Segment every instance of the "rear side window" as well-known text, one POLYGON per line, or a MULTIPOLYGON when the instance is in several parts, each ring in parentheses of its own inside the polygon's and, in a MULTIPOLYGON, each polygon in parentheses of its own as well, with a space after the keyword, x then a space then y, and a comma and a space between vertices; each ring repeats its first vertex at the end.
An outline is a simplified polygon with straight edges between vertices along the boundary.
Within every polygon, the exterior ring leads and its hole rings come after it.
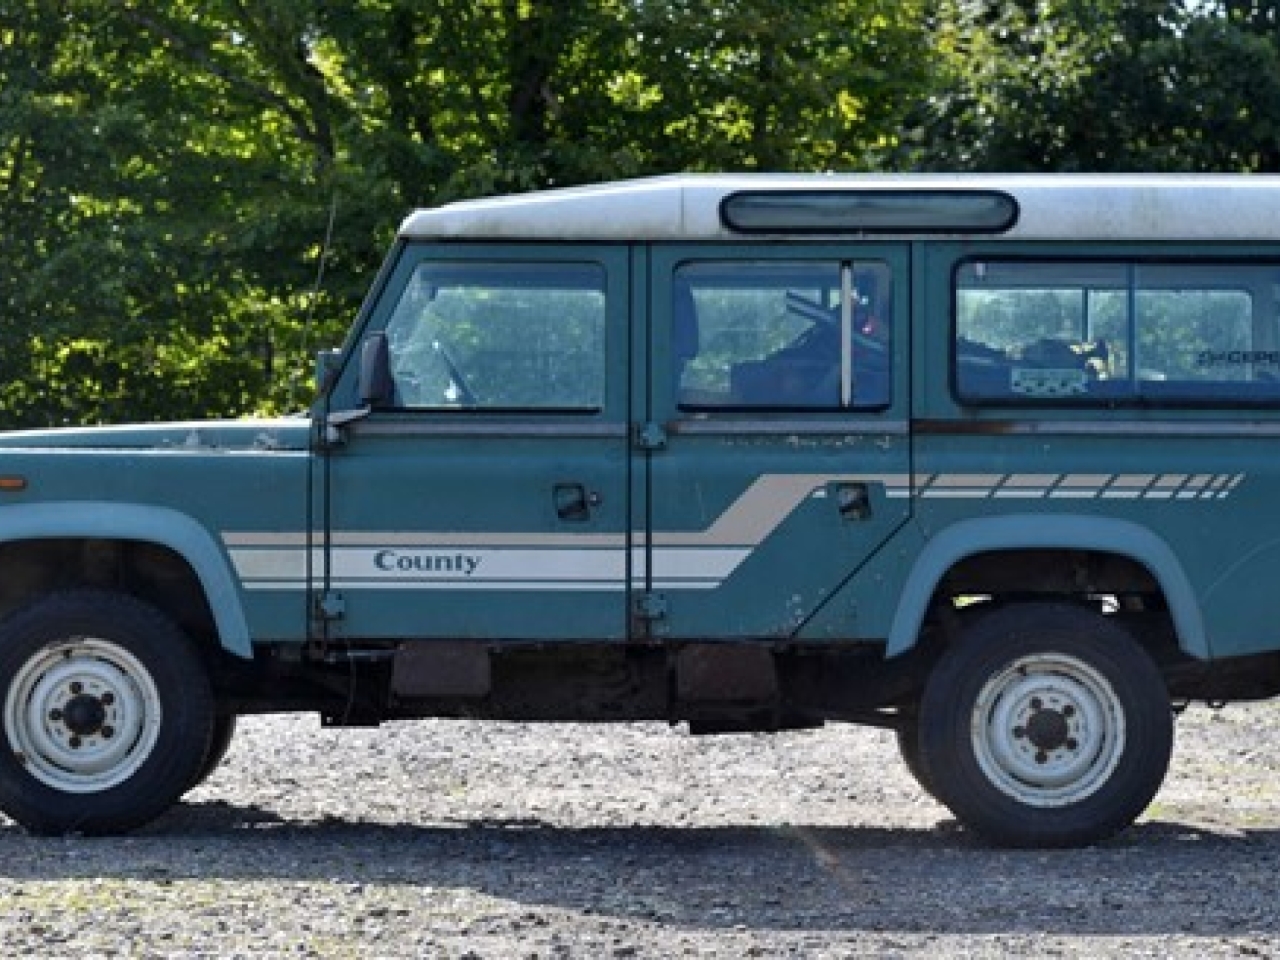
POLYGON ((684 264, 674 272, 672 291, 672 354, 680 407, 690 410, 736 409, 825 410, 881 408, 890 403, 891 275, 887 264, 876 261, 750 262, 736 261, 684 264))
POLYGON ((1280 338, 1277 333, 1280 266, 1233 263, 1056 262, 966 261, 955 273, 955 384, 960 399, 968 401, 1124 402, 1280 402, 1280 338))

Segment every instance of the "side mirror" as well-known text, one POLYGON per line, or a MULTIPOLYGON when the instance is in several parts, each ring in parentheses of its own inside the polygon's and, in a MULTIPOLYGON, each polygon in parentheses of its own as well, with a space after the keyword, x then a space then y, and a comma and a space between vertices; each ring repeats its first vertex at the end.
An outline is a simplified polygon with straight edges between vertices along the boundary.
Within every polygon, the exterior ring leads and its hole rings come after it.
POLYGON ((364 340, 361 349, 359 375, 359 400, 362 405, 372 408, 387 405, 393 398, 393 381, 390 368, 388 341, 385 333, 378 332, 370 335, 364 340))

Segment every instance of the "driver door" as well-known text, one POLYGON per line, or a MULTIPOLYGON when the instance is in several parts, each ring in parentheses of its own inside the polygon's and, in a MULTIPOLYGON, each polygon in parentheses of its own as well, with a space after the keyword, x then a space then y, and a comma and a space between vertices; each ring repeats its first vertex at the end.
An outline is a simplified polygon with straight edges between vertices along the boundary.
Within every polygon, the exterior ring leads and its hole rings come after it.
MULTIPOLYGON (((344 443, 329 454, 326 466, 327 527, 321 561, 322 593, 340 613, 330 631, 360 638, 621 639, 626 633, 629 589, 628 256, 622 247, 408 244, 401 252, 363 330, 362 340, 385 346, 391 382, 368 416, 350 421, 344 443)), ((334 393, 335 410, 361 407, 354 361, 334 393)))

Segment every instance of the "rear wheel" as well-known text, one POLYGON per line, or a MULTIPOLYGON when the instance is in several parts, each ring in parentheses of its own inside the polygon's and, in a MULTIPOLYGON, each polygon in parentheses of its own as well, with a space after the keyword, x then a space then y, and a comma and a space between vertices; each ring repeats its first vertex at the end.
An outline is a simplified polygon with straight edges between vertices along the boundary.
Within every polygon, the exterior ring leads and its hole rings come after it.
POLYGON ((160 612, 128 595, 98 589, 80 589, 47 596, 0 623, 0 693, 3 697, 3 740, 0 744, 0 810, 34 832, 104 834, 133 829, 161 814, 190 786, 207 754, 214 722, 213 701, 205 671, 189 639, 160 612))
POLYGON ((1166 685, 1152 660, 1120 624, 1095 612, 1067 604, 1031 604, 998 610, 975 622, 939 662, 927 684, 920 708, 920 766, 936 795, 965 824, 995 842, 1013 846, 1073 846, 1097 842, 1130 824, 1153 798, 1166 773, 1172 745, 1172 715, 1166 685))

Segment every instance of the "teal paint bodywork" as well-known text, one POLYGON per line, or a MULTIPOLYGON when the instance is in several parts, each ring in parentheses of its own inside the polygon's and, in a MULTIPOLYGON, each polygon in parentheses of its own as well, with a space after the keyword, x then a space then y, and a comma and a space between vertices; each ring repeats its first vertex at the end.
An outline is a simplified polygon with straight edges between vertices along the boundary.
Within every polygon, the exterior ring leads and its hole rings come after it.
MULTIPOLYGON (((1199 659, 1272 651, 1280 606, 1263 573, 1280 562, 1280 527, 1271 521, 1280 475, 1272 451, 1280 436, 1280 409, 1106 407, 1069 404, 978 406, 959 404, 952 389, 951 277, 954 264, 982 256, 1070 256, 1078 245, 989 242, 806 241, 778 245, 402 244, 393 252, 356 324, 316 417, 348 418, 327 450, 312 450, 313 423, 303 419, 72 429, 0 434, 0 474, 27 477, 27 490, 0 495, 0 541, 62 537, 111 538, 159 543, 186 559, 205 588, 224 648, 246 657, 255 642, 300 642, 312 635, 311 596, 323 591, 344 615, 325 624, 326 636, 351 639, 668 640, 871 641, 896 658, 914 647, 934 591, 952 565, 976 554, 1006 550, 1086 550, 1129 558, 1149 570, 1165 596, 1182 650, 1199 659), (360 410, 357 358, 364 335, 384 329, 416 263, 422 260, 597 263, 607 279, 607 388, 602 409, 588 413, 360 410), (797 260, 881 262, 893 273, 892 401, 882 409, 773 412, 683 410, 674 399, 671 276, 686 262, 797 260), (1214 479, 1166 498, 1112 498, 1109 483, 1140 476, 1214 479), (586 518, 567 521, 555 511, 566 486, 596 496, 586 518), (997 494, 1036 476, 1056 478, 1034 503, 997 494), (863 486, 868 508, 854 520, 838 514, 839 497, 863 486), (773 512, 768 524, 740 516, 756 503, 773 512), (479 575, 497 567, 502 576, 486 585, 479 575)), ((1150 254, 1151 245, 1113 244, 1096 252, 1119 257, 1150 254)), ((1204 256, 1204 246, 1162 246, 1161 253, 1204 256)), ((1228 244, 1225 255, 1254 258, 1265 250, 1228 244)))

